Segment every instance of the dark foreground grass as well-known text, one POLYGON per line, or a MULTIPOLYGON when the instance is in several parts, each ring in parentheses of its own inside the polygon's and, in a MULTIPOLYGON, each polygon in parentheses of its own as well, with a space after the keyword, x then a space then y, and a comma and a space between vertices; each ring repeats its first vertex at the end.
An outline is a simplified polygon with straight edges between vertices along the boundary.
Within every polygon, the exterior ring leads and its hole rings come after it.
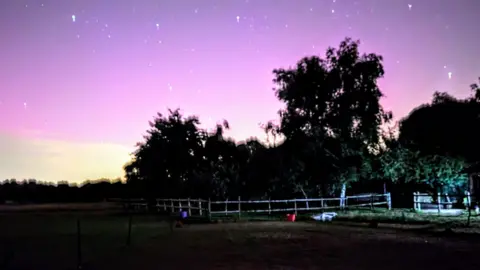
MULTIPOLYGON (((77 220, 80 220, 81 246, 81 260, 88 265, 91 261, 117 252, 126 246, 128 231, 128 216, 124 215, 101 214, 35 213, 17 213, 0 215, 0 269, 76 269, 78 258, 78 245, 77 220), (8 264, 10 268, 2 268, 4 264, 8 264)), ((169 233, 167 224, 161 218, 153 216, 132 216, 131 245, 141 244, 163 233, 169 233)))
MULTIPOLYGON (((239 221, 235 223, 209 224, 192 224, 171 231, 168 221, 158 216, 133 216, 133 222, 131 247, 125 247, 128 228, 128 216, 100 214, 29 214, 7 214, 0 216, 0 264, 5 257, 11 257, 9 269, 76 269, 77 259, 77 247, 76 220, 81 219, 83 269, 294 269, 421 269, 434 268, 438 270, 445 269, 459 269, 478 266, 476 251, 480 246, 478 238, 473 236, 461 237, 427 233, 412 230, 406 225, 373 229, 362 226, 356 227, 332 224, 320 224, 312 222, 289 222, 279 221, 253 222, 239 221)), ((352 212, 341 215, 354 217, 360 214, 352 212)), ((363 213, 371 218, 373 214, 363 213)))
POLYGON ((275 222, 253 222, 197 225, 175 230, 172 234, 149 241, 146 245, 137 246, 129 250, 123 250, 121 254, 97 264, 104 269, 278 269, 430 269, 461 269, 465 267, 474 267, 479 265, 475 250, 480 246, 477 241, 470 241, 464 239, 430 236, 407 231, 360 228, 302 222, 291 223, 274 221, 275 222))
MULTIPOLYGON (((367 220, 376 220, 388 222, 396 222, 419 223, 442 223, 451 221, 460 222, 467 222, 468 213, 465 210, 464 214, 456 216, 449 215, 442 212, 440 215, 435 212, 423 213, 425 212, 416 212, 412 209, 395 209, 389 210, 381 208, 376 208, 372 210, 368 209, 354 209, 347 211, 339 211, 340 218, 344 219, 348 219, 353 221, 362 219, 367 220)), ((480 221, 480 217, 476 213, 472 211, 471 221, 476 222, 480 221)))
MULTIPOLYGON (((358 208, 344 211, 340 210, 331 210, 338 214, 336 220, 348 222, 359 222, 361 223, 374 221, 381 223, 419 225, 426 224, 445 225, 443 226, 456 225, 458 226, 467 224, 468 214, 466 213, 462 215, 456 216, 437 215, 436 213, 426 213, 416 212, 410 209, 399 209, 389 210, 381 208, 374 208, 373 210, 368 208, 358 208)), ((225 215, 219 214, 212 216, 212 221, 235 221, 239 220, 248 221, 281 221, 286 219, 286 213, 259 214, 253 213, 242 214, 241 216, 235 215, 225 215)), ((311 220, 312 212, 299 212, 296 220, 303 221, 311 220)), ((472 224, 480 224, 480 216, 474 213, 473 212, 469 222, 472 224)))

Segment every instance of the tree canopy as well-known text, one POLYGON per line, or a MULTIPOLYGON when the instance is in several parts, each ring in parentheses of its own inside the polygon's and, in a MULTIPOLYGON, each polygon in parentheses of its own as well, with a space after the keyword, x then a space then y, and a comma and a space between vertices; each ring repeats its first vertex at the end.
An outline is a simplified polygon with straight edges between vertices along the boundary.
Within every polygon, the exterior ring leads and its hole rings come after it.
POLYGON ((280 124, 267 123, 263 126, 266 132, 274 137, 281 136, 285 138, 281 143, 268 146, 254 139, 242 144, 223 138, 223 130, 228 128, 228 123, 217 127, 217 132, 209 134, 198 128, 199 120, 194 117, 183 118, 178 111, 171 111, 169 117, 157 116, 145 142, 140 144, 132 162, 126 168, 128 180, 142 179, 169 194, 176 195, 228 197, 239 194, 251 196, 290 196, 297 194, 305 197, 319 194, 330 195, 338 191, 339 187, 366 177, 371 171, 370 160, 379 143, 382 125, 391 119, 391 113, 385 112, 380 103, 382 94, 376 82, 384 73, 381 56, 374 54, 359 54, 359 42, 347 38, 336 48, 329 48, 324 58, 314 56, 302 58, 294 67, 274 70, 275 95, 285 104, 285 109, 279 111, 280 124), (194 192, 187 187, 196 187, 194 192))
MULTIPOLYGON (((278 124, 272 121, 261 125, 268 137, 267 144, 253 138, 238 143, 224 134, 231 127, 227 121, 218 124, 212 132, 200 128, 200 119, 196 116, 182 114, 180 109, 171 110, 165 115, 159 113, 151 121, 143 142, 138 143, 131 160, 124 168, 127 184, 128 188, 116 190, 111 196, 216 198, 233 198, 237 196, 256 198, 268 197, 273 198, 345 195, 349 187, 368 184, 413 185, 417 188, 432 191, 444 188, 464 188, 466 182, 465 167, 480 161, 480 91, 478 84, 471 85, 472 95, 464 99, 458 99, 446 93, 435 92, 430 103, 420 105, 398 123, 398 136, 391 130, 387 132, 384 125, 392 121, 392 113, 385 110, 380 103, 383 94, 376 82, 384 76, 383 57, 374 53, 364 54, 359 52, 360 42, 347 38, 336 48, 328 48, 324 56, 312 56, 301 58, 293 67, 273 69, 274 95, 285 105, 278 113, 278 124)), ((4 190, 33 190, 33 185, 26 182, 21 186, 7 180, 0 191, 4 198, 17 193, 4 190)), ((107 185, 100 185, 94 190, 100 190, 107 185)))

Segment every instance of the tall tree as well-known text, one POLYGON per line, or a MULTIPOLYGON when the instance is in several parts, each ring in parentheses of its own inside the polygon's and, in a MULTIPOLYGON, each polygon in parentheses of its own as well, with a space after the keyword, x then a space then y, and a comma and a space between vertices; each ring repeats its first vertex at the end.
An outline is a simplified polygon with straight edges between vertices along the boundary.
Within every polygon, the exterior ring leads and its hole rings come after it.
POLYGON ((182 193, 197 168, 203 153, 203 147, 204 133, 197 127, 200 123, 197 117, 188 117, 184 118, 178 109, 173 111, 171 109, 168 116, 164 116, 160 113, 150 124, 151 129, 147 131, 149 133, 145 137, 145 142, 139 143, 134 155, 132 162, 125 167, 128 181, 139 180, 143 181, 147 190, 157 194, 173 196, 187 195, 182 193))
POLYGON ((358 49, 359 43, 348 38, 341 42, 338 49, 329 48, 324 59, 316 56, 302 58, 294 68, 273 70, 275 77, 274 81, 277 85, 275 92, 279 100, 285 103, 285 108, 279 112, 281 122, 278 131, 285 136, 286 140, 296 145, 298 161, 303 165, 289 167, 303 169, 308 167, 308 173, 302 173, 296 180, 296 186, 306 186, 315 187, 320 185, 325 178, 336 179, 339 184, 343 185, 343 192, 348 182, 356 181, 364 170, 364 155, 369 154, 370 150, 378 144, 381 125, 391 119, 391 113, 385 112, 379 102, 382 94, 377 85, 377 80, 382 77, 384 73, 381 56, 374 54, 360 54, 358 49))
POLYGON ((228 130, 230 128, 228 122, 224 121, 222 125, 217 125, 215 131, 207 137, 204 149, 204 160, 203 158, 204 168, 203 173, 208 175, 210 182, 209 184, 213 192, 213 196, 223 199, 240 194, 241 186, 240 172, 242 164, 241 158, 242 158, 236 144, 233 140, 224 137, 224 130, 228 130))
POLYGON ((477 99, 477 86, 472 84, 473 95, 465 99, 457 99, 446 93, 435 93, 431 103, 422 105, 416 108, 406 117, 400 121, 399 136, 399 141, 409 148, 417 150, 424 154, 439 155, 458 156, 464 159, 468 162, 476 162, 480 161, 480 128, 480 103, 477 99))

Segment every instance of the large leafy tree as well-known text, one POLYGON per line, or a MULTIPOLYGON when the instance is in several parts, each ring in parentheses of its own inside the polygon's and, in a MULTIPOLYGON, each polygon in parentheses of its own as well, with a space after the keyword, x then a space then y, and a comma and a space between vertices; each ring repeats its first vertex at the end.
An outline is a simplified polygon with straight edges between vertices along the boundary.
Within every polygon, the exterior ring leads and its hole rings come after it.
POLYGON ((229 125, 227 121, 224 121, 222 125, 217 125, 215 132, 211 133, 206 139, 202 161, 202 169, 203 176, 209 178, 209 185, 213 196, 224 199, 230 197, 240 194, 242 183, 240 177, 240 170, 245 163, 244 159, 248 159, 248 156, 242 156, 239 149, 233 140, 224 137, 224 130, 229 129, 229 125))
POLYGON ((466 183, 466 176, 462 171, 470 163, 474 163, 480 161, 480 144, 478 138, 480 134, 480 104, 478 100, 478 86, 474 83, 471 87, 473 92, 472 96, 462 99, 455 98, 447 93, 435 92, 430 103, 421 105, 416 108, 406 117, 400 121, 398 142, 380 157, 383 176, 394 181, 410 182, 427 187, 434 191, 456 189, 460 187, 464 188, 466 183))
POLYGON ((423 187, 432 192, 447 191, 457 190, 459 188, 464 188, 467 180, 467 176, 463 171, 466 165, 464 159, 452 156, 435 154, 426 154, 416 150, 410 149, 399 144, 396 144, 385 152, 379 155, 380 166, 377 175, 384 179, 388 179, 397 184, 412 183, 418 187, 423 187))
POLYGON ((164 116, 160 113, 150 124, 151 129, 147 131, 148 133, 145 137, 145 142, 139 143, 137 149, 134 153, 132 162, 125 167, 128 181, 133 181, 137 180, 142 181, 147 190, 161 195, 178 196, 188 194, 182 194, 184 187, 189 185, 188 181, 195 178, 191 177, 197 168, 203 153, 203 142, 205 134, 197 127, 200 123, 197 117, 183 117, 178 109, 173 111, 171 109, 168 116, 164 116))
POLYGON ((287 142, 296 145, 295 158, 297 165, 289 164, 290 170, 297 168, 305 173, 296 173, 295 186, 305 186, 316 187, 321 186, 323 182, 333 179, 338 183, 346 184, 357 179, 369 169, 364 167, 364 158, 378 144, 381 125, 391 119, 391 114, 384 111, 379 102, 382 94, 377 85, 377 80, 382 77, 384 73, 381 56, 374 54, 365 54, 361 55, 358 49, 359 42, 346 38, 340 45, 338 49, 329 48, 324 59, 316 56, 302 58, 294 68, 274 70, 275 77, 274 81, 277 85, 275 92, 279 100, 285 103, 285 108, 279 112, 281 122, 277 131, 286 137, 287 142))
MULTIPOLYGON (((145 142, 139 143, 131 162, 125 166, 126 175, 132 187, 143 187, 143 192, 152 193, 163 196, 185 196, 223 199, 240 195, 247 190, 245 186, 248 182, 252 187, 259 186, 255 181, 248 181, 252 174, 248 172, 248 168, 253 168, 252 164, 255 160, 256 151, 264 147, 255 140, 250 140, 245 143, 237 145, 234 141, 224 136, 224 131, 230 128, 227 120, 216 126, 215 130, 209 133, 198 128, 199 120, 195 117, 183 117, 177 109, 166 116, 160 115, 150 124, 151 128, 145 138, 145 142)), ((264 192, 269 187, 263 187, 264 192)))
POLYGON ((480 103, 477 98, 478 94, 478 86, 472 84, 473 95, 465 99, 458 99, 453 97, 446 93, 435 93, 431 103, 422 105, 414 109, 408 116, 401 120, 399 132, 399 141, 404 145, 408 147, 419 151, 424 154, 458 156, 469 162, 476 162, 480 161, 480 128, 480 103))

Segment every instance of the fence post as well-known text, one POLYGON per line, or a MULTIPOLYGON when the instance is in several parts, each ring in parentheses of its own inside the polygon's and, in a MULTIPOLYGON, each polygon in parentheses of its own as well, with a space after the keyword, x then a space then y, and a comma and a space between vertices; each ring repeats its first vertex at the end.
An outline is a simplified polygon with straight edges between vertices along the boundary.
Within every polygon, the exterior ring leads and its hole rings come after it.
POLYGON ((227 216, 228 212, 228 198, 224 201, 225 203, 225 216, 227 216))
POLYGON ((437 193, 437 201, 438 215, 440 215, 441 211, 441 193, 437 193))
POLYGON ((268 212, 270 216, 271 213, 271 198, 269 198, 268 201, 268 212))
POLYGON ((370 196, 370 207, 372 212, 374 209, 374 203, 373 205, 374 202, 374 198, 373 200, 374 196, 372 193, 370 196))
POLYGON ((163 200, 164 211, 166 212, 167 210, 166 202, 167 201, 163 200))
POLYGON ((418 211, 417 202, 417 192, 413 192, 413 205, 414 211, 418 211))
POLYGON ((298 200, 294 199, 294 212, 296 216, 297 214, 297 201, 298 200))
POLYGON ((391 194, 389 191, 386 195, 387 201, 387 206, 388 210, 391 210, 392 209, 391 200, 391 194))
POLYGON ((174 213, 175 212, 174 207, 175 209, 173 199, 170 199, 171 205, 171 212, 174 213))
POLYGON ((322 197, 320 201, 321 205, 322 210, 324 207, 324 201, 322 197))
POLYGON ((421 196, 420 192, 417 192, 417 210, 420 211, 422 210, 422 201, 420 200, 421 196))
POLYGON ((190 198, 187 199, 188 213, 189 218, 191 215, 191 205, 190 198))
POLYGON ((208 208, 207 213, 209 221, 211 221, 211 201, 209 197, 208 202, 208 208))
POLYGON ((82 253, 81 236, 81 224, 80 219, 77 219, 77 269, 81 269, 82 267, 82 253))
POLYGON ((444 195, 446 200, 446 204, 445 204, 444 208, 449 209, 453 208, 452 207, 451 200, 450 201, 450 196, 447 194, 449 193, 445 193, 444 195))
POLYGON ((132 221, 132 215, 130 212, 128 222, 128 229, 126 242, 126 246, 130 246, 131 241, 131 237, 132 221))
POLYGON ((467 207, 470 208, 471 208, 471 195, 469 191, 466 192, 467 198, 467 207))
POLYGON ((242 218, 241 217, 241 196, 238 196, 238 219, 242 218))
POLYGON ((202 216, 202 211, 203 213, 202 208, 202 203, 201 199, 198 200, 199 204, 198 202, 199 210, 199 215, 202 216))
POLYGON ((470 191, 468 191, 466 192, 467 198, 467 206, 468 214, 466 226, 470 227, 471 215, 471 209, 472 211, 471 202, 471 195, 470 191))
POLYGON ((182 210, 182 206, 181 199, 178 199, 179 211, 177 212, 182 212, 183 208, 182 210))

